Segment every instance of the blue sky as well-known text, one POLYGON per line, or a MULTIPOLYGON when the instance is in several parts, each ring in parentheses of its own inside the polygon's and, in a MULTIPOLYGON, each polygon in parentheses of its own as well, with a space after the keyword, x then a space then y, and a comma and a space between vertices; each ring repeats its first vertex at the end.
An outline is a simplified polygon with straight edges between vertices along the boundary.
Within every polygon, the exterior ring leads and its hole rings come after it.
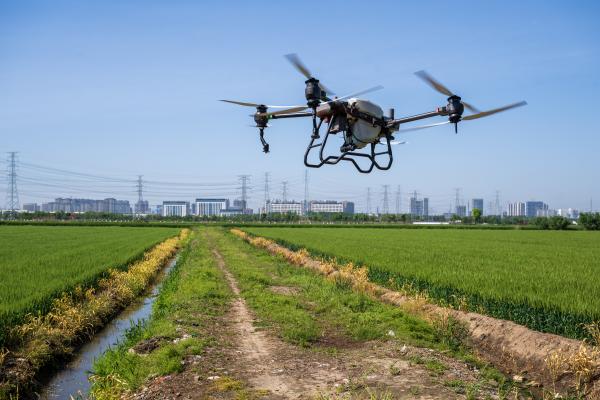
MULTIPOLYGON (((142 173, 147 180, 191 182, 234 182, 238 174, 252 174, 252 205, 262 200, 263 174, 271 171, 273 197, 280 194, 280 181, 289 180, 289 197, 302 198, 304 168, 302 158, 311 131, 306 121, 274 121, 267 133, 273 153, 262 154, 256 131, 249 127, 251 110, 215 101, 221 97, 275 104, 303 104, 303 79, 281 55, 297 51, 314 74, 340 95, 381 83, 386 89, 366 96, 384 108, 395 107, 397 115, 413 115, 445 104, 445 98, 418 80, 413 73, 424 68, 465 99, 483 109, 527 99, 529 106, 461 125, 458 136, 447 126, 403 135, 409 145, 396 147, 393 170, 361 176, 349 164, 310 170, 311 197, 355 200, 360 209, 364 205, 367 186, 373 190, 373 208, 381 204, 381 185, 402 186, 404 209, 408 192, 415 190, 429 197, 436 211, 447 211, 454 197, 454 187, 462 188, 462 198, 483 197, 487 204, 500 189, 501 202, 540 199, 555 207, 589 208, 590 197, 600 205, 600 139, 595 107, 600 88, 600 2, 510 2, 381 2, 333 1, 321 2, 71 1, 3 1, 0 6, 0 152, 17 151, 22 162, 127 179, 142 173)), ((60 188, 21 183, 21 202, 61 196, 60 188)), ((154 204, 165 196, 190 199, 212 193, 178 191, 169 196, 157 189, 149 198, 154 204)), ((135 199, 135 191, 124 186, 115 192, 118 198, 135 199)), ((81 197, 103 197, 80 187, 70 195, 81 197)), ((234 184, 222 193, 234 197, 234 184)))

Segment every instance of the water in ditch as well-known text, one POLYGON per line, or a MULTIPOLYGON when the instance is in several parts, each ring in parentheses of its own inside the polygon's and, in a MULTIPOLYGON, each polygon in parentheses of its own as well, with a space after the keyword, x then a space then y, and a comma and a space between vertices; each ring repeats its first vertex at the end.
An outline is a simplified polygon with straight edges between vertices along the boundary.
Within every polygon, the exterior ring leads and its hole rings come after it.
POLYGON ((108 349, 124 339, 125 332, 134 323, 146 319, 150 316, 152 308, 163 282, 177 262, 176 257, 164 268, 155 280, 154 284, 145 296, 126 308, 112 320, 88 342, 79 349, 76 356, 51 378, 40 394, 40 399, 48 400, 53 399, 65 399, 81 397, 86 398, 90 387, 88 376, 92 368, 94 361, 108 349))

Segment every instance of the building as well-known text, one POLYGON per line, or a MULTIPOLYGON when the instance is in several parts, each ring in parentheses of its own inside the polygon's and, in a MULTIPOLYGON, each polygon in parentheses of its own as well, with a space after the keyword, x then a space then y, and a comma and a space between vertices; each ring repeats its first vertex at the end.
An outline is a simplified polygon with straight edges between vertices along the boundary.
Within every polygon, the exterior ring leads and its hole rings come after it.
POLYGON ((548 208, 548 205, 543 202, 539 201, 527 201, 526 204, 526 216, 530 218, 541 216, 546 216, 548 208))
POLYGON ((579 218, 579 211, 575 209, 571 208, 563 209, 556 209, 557 215, 567 218, 575 220, 579 218))
POLYGON ((335 201, 310 201, 308 207, 308 212, 319 213, 343 213, 354 214, 354 203, 345 201, 341 202, 335 201))
POLYGON ((459 217, 463 217, 463 218, 467 216, 467 209, 466 205, 457 205, 455 210, 455 214, 459 217))
POLYGON ((299 215, 303 215, 303 204, 299 202, 291 201, 282 201, 277 200, 273 201, 268 201, 266 205, 266 209, 267 213, 279 213, 284 214, 291 213, 299 215))
POLYGON ((224 209, 221 210, 219 215, 222 216, 228 216, 241 215, 245 214, 245 210, 239 207, 232 207, 224 209))
POLYGON ((507 216, 513 217, 526 216, 526 204, 522 202, 517 202, 513 203, 509 203, 507 209, 507 216))
POLYGON ((472 198, 472 203, 471 210, 478 209, 480 210, 483 215, 484 207, 484 200, 480 198, 474 198, 473 200, 472 198))
POLYGON ((150 210, 149 204, 148 201, 143 200, 135 203, 135 213, 140 214, 148 214, 150 210))
POLYGON ((31 213, 40 211, 40 206, 36 203, 24 203, 22 209, 27 212, 31 212, 31 213))
POLYGON ((419 201, 416 195, 410 198, 410 214, 414 216, 426 217, 429 215, 428 202, 428 198, 424 198, 419 201))
POLYGON ((220 215, 222 211, 229 208, 229 200, 222 198, 198 198, 195 202, 195 209, 196 215, 201 216, 216 216, 220 215))
POLYGON ((131 214, 132 210, 129 201, 125 200, 119 200, 112 198, 107 198, 103 200, 84 199, 62 198, 56 198, 54 202, 43 203, 41 209, 45 212, 64 212, 73 213, 96 212, 120 214, 131 214))
POLYGON ((166 217, 171 216, 184 217, 189 215, 189 202, 183 201, 163 201, 162 212, 162 216, 166 217))

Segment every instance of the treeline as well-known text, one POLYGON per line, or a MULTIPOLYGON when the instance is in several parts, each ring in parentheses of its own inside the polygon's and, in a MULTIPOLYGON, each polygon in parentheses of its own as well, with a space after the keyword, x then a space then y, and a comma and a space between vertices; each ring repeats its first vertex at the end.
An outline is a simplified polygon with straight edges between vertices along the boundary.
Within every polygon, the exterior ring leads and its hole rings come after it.
POLYGON ((193 223, 214 223, 219 224, 226 223, 241 224, 264 223, 305 224, 315 223, 320 224, 390 224, 394 225, 411 224, 415 222, 449 222, 454 225, 469 226, 479 226, 488 225, 509 227, 514 226, 525 228, 551 230, 560 230, 582 228, 588 230, 600 230, 600 213, 581 213, 575 226, 572 220, 559 216, 529 218, 525 217, 483 216, 479 213, 465 217, 454 215, 448 220, 445 216, 435 216, 421 217, 408 214, 382 214, 378 215, 359 213, 355 214, 343 213, 311 213, 303 216, 293 213, 252 214, 225 216, 200 216, 192 215, 184 217, 167 217, 152 214, 141 216, 93 212, 79 213, 55 212, 57 213, 36 212, 32 213, 18 213, 14 214, 6 213, 0 215, 0 220, 25 223, 29 222, 53 224, 70 222, 75 223, 100 225, 104 224, 143 225, 178 225, 187 226, 193 223))

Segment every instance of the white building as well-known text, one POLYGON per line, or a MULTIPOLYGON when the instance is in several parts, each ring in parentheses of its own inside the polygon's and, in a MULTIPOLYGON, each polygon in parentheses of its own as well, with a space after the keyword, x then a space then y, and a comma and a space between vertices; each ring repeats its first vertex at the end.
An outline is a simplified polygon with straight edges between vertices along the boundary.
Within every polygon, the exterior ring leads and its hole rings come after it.
POLYGON ((229 200, 222 198, 200 198, 195 200, 195 207, 196 215, 201 216, 215 216, 220 215, 222 211, 229 208, 229 200))
POLYGON ((309 212, 318 213, 354 213, 354 202, 323 201, 311 201, 309 204, 309 212))
POLYGON ((516 202, 514 203, 509 203, 508 205, 507 212, 507 216, 525 216, 526 214, 526 204, 523 202, 516 202))
POLYGON ((184 217, 189 214, 189 202, 181 201, 163 201, 162 212, 162 216, 175 216, 184 217))
POLYGON ((299 215, 302 215, 303 211, 303 204, 299 202, 289 201, 268 201, 267 204, 267 213, 280 213, 282 214, 291 213, 299 215))
POLYGON ((569 208, 566 209, 564 208, 556 210, 558 215, 566 218, 573 219, 578 219, 579 217, 579 212, 577 209, 569 208))

